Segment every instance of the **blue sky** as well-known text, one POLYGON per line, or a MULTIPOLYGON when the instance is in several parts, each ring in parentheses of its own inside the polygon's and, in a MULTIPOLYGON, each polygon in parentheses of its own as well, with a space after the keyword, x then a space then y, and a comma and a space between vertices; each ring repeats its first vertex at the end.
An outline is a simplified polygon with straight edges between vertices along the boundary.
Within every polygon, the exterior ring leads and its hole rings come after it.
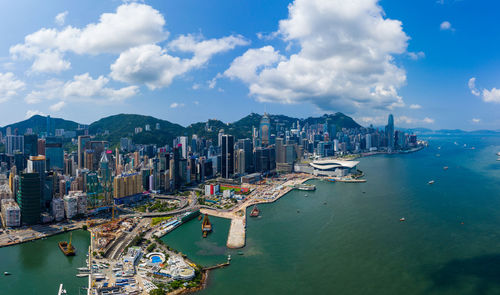
POLYGON ((500 21, 495 13, 500 7, 496 1, 446 0, 399 1, 395 0, 305 0, 201 1, 197 0, 129 1, 20 1, 3 2, 0 17, 0 126, 17 121, 38 113, 89 123, 104 116, 120 113, 136 113, 150 115, 184 125, 213 118, 231 122, 253 112, 266 112, 305 117, 340 111, 352 116, 362 125, 383 124, 390 112, 395 115, 397 125, 407 127, 482 129, 500 129, 500 54, 497 49, 500 43, 500 21))

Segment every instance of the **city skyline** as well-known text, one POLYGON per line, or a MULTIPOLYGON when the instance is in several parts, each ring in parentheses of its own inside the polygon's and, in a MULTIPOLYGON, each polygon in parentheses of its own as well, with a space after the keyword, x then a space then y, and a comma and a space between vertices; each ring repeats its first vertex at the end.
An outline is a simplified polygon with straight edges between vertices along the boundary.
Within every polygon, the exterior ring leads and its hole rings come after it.
POLYGON ((184 125, 216 117, 225 122, 231 122, 251 112, 281 114, 302 118, 339 111, 353 117, 359 124, 382 126, 388 113, 394 113, 397 126, 437 129, 498 129, 500 123, 495 114, 499 109, 498 82, 494 79, 498 62, 495 52, 482 44, 498 43, 494 4, 465 1, 429 1, 416 4, 409 10, 406 4, 395 1, 355 1, 348 8, 331 1, 332 6, 322 7, 339 22, 317 17, 316 12, 322 1, 298 1, 235 3, 219 0, 216 5, 191 1, 176 2, 146 1, 67 3, 63 1, 50 3, 30 3, 31 9, 22 13, 31 21, 19 24, 17 16, 26 1, 5 4, 1 15, 5 25, 0 29, 5 37, 0 43, 0 127, 16 122, 36 113, 71 119, 86 124, 105 116, 121 113, 141 113, 184 125), (339 41, 339 33, 319 44, 312 39, 329 36, 332 31, 350 36, 349 42, 339 41), (314 78, 314 71, 323 64, 322 79, 314 78), (466 13, 477 21, 470 23, 462 16, 466 13), (384 30, 369 30, 373 24, 379 24, 384 30), (123 39, 120 34, 141 37, 123 39), (426 21, 417 16, 423 13, 427 15, 426 21), (375 56, 364 56, 371 50, 375 56), (354 58, 349 51, 359 53, 354 58), (484 34, 474 34, 479 29, 484 34))

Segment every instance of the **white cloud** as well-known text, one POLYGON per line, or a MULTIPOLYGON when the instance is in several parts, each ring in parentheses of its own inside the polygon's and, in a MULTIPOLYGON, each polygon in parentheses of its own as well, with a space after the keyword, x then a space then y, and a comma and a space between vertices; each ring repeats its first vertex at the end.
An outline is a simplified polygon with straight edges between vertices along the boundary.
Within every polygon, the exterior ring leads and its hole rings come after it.
POLYGON ((408 52, 408 56, 413 60, 417 60, 425 58, 425 56, 426 56, 424 52, 420 51, 418 52, 408 52))
POLYGON ((179 76, 191 70, 199 68, 203 66, 210 60, 213 55, 233 49, 237 46, 248 44, 248 42, 240 36, 230 36, 218 39, 202 40, 198 39, 191 35, 181 36, 177 39, 169 43, 168 48, 174 51, 186 52, 194 55, 190 58, 182 58, 171 55, 164 49, 157 45, 150 44, 132 48, 120 54, 119 58, 111 66, 111 77, 116 80, 129 83, 142 84, 146 84, 150 89, 154 89, 169 86, 175 77, 179 76))
POLYGON ((20 90, 24 89, 25 85, 25 83, 20 80, 18 80, 12 72, 8 72, 6 73, 0 73, 0 103, 2 103, 17 95, 18 95, 20 90))
POLYGON ((440 29, 443 30, 453 30, 451 23, 447 21, 443 21, 440 25, 440 29))
POLYGON ((483 89, 482 93, 483 101, 485 102, 500 103, 500 89, 494 88, 490 89, 492 90, 483 89))
POLYGON ((477 123, 475 124, 480 123, 481 119, 477 118, 473 118, 471 121, 473 122, 471 123, 477 123))
POLYGON ((411 109, 420 109, 423 107, 421 105, 417 104, 412 104, 408 107, 411 109))
POLYGON ((197 107, 199 105, 199 101, 195 101, 193 102, 197 107))
MULTIPOLYGON (((129 98, 138 94, 139 88, 136 86, 130 86, 117 89, 106 87, 110 80, 102 75, 95 79, 94 79, 87 73, 74 76, 72 80, 65 82, 56 79, 48 80, 45 84, 38 86, 39 90, 33 90, 26 96, 25 101, 31 104, 40 102, 44 100, 50 100, 59 99, 63 101, 103 101, 120 101, 129 98)), ((58 106, 64 106, 64 103, 58 106)))
POLYGON ((251 49, 233 61, 232 65, 224 74, 229 77, 240 79, 248 85, 251 95, 262 101, 285 103, 310 102, 325 110, 331 110, 341 108, 345 111, 356 110, 363 107, 386 109, 404 105, 402 98, 398 94, 398 89, 406 83, 406 73, 394 62, 394 55, 405 54, 409 38, 404 32, 400 21, 386 18, 384 12, 376 0, 359 0, 355 1, 333 0, 295 0, 289 7, 289 17, 279 23, 279 34, 287 42, 299 48, 298 52, 286 57, 279 54, 271 45, 258 49, 251 49), (246 68, 243 61, 248 62, 246 68), (261 60, 264 55, 267 59, 261 60))
POLYGON ((476 79, 475 77, 471 77, 468 82, 468 86, 470 90, 473 95, 478 96, 480 95, 480 91, 476 88, 475 81, 476 83, 476 79))
POLYGON ((198 90, 201 86, 200 84, 196 83, 192 85, 192 89, 194 90, 198 90))
POLYGON ((57 25, 62 26, 64 25, 66 17, 67 17, 68 13, 68 11, 65 11, 58 14, 57 14, 54 20, 57 25))
POLYGON ((435 123, 435 120, 431 118, 427 117, 426 117, 422 119, 414 118, 406 116, 396 116, 395 119, 395 123, 398 124, 416 125, 417 124, 431 124, 435 123))
POLYGON ((179 103, 175 102, 171 104, 170 107, 170 108, 174 108, 183 107, 184 105, 184 103, 179 103))
POLYGON ((50 106, 49 109, 55 112, 59 111, 60 110, 64 107, 66 103, 64 101, 60 101, 50 106))
POLYGON ((39 111, 40 110, 27 110, 25 116, 25 118, 31 118, 33 116, 38 115, 45 116, 45 114, 44 113, 39 111))
POLYGON ((98 23, 91 23, 82 29, 68 26, 61 30, 50 28, 43 28, 36 32, 26 36, 24 44, 18 44, 10 48, 10 52, 13 58, 36 59, 32 71, 43 71, 56 72, 69 68, 69 62, 63 60, 63 53, 69 51, 80 54, 118 53, 135 46, 163 41, 168 37, 168 32, 164 31, 165 20, 161 14, 150 6, 136 3, 121 4, 114 13, 103 13, 98 23), (53 60, 58 57, 57 66, 36 66, 37 61, 49 58, 53 60))
POLYGON ((489 103, 500 103, 500 89, 494 88, 490 90, 486 89, 479 90, 476 86, 476 77, 471 77, 468 82, 468 86, 472 94, 476 96, 481 96, 483 101, 489 103))

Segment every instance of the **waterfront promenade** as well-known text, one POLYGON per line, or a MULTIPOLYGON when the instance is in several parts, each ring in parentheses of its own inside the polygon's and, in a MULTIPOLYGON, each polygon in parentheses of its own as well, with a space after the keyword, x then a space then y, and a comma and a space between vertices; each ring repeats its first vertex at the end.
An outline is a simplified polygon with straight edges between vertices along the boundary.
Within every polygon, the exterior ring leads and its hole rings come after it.
POLYGON ((308 180, 315 178, 314 176, 307 174, 289 174, 286 181, 282 181, 271 184, 253 186, 253 190, 246 200, 242 203, 234 208, 228 211, 203 208, 199 210, 202 214, 229 219, 231 219, 231 223, 227 241, 227 247, 235 249, 241 248, 245 246, 246 234, 246 209, 251 206, 264 203, 271 203, 276 201, 293 189, 294 185, 303 183, 308 180))

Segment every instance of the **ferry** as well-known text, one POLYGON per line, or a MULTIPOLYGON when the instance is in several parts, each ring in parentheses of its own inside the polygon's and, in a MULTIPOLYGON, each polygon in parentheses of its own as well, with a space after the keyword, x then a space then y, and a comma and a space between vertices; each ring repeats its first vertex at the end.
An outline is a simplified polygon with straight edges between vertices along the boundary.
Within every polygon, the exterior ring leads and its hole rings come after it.
POLYGON ((202 233, 204 238, 207 237, 208 233, 212 231, 212 226, 210 222, 207 214, 206 213, 203 219, 202 226, 202 233))
POLYGON ((336 179, 332 178, 327 178, 326 180, 330 182, 336 182, 336 179))
POLYGON ((70 232, 70 239, 69 243, 65 241, 60 241, 58 244, 59 247, 62 252, 67 256, 74 256, 75 254, 75 248, 71 243, 72 235, 70 232))
POLYGON ((429 184, 434 184, 435 182, 436 181, 432 180, 427 183, 429 184))
POLYGON ((317 188, 316 187, 315 185, 307 184, 297 184, 293 186, 295 187, 293 188, 295 188, 299 190, 309 191, 313 191, 317 188))
POLYGON ((254 205, 254 206, 250 214, 251 217, 255 217, 259 216, 260 211, 257 207, 257 205, 254 205))

